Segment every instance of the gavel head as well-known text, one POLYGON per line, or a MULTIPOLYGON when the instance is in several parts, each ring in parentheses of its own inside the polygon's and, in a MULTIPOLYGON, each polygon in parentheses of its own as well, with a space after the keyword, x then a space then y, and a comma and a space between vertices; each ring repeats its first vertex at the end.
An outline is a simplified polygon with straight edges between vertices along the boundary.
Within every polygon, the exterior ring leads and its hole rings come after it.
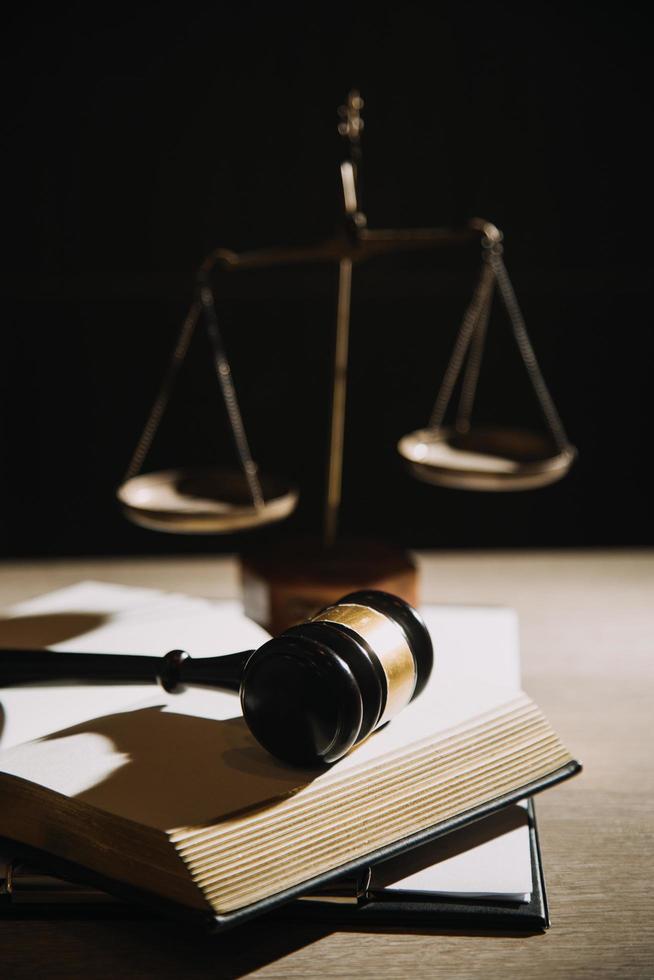
POLYGON ((352 593, 316 614, 308 621, 290 628, 252 653, 245 666, 240 691, 244 717, 253 735, 270 753, 284 761, 309 767, 335 762, 378 727, 386 723, 420 693, 429 678, 434 661, 430 636, 419 614, 406 601, 387 593, 369 590, 352 593))

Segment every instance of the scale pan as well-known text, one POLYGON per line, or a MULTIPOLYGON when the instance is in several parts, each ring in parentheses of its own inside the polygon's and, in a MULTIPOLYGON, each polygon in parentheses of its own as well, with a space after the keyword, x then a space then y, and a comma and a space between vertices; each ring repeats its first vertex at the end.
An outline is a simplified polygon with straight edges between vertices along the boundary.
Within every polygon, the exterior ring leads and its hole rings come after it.
POLYGON ((482 491, 514 491, 534 489, 553 483, 565 476, 576 456, 576 451, 572 445, 561 451, 547 435, 519 429, 489 427, 472 429, 465 433, 459 433, 453 428, 426 429, 418 430, 403 437, 398 444, 398 451, 408 462, 413 475, 422 481, 449 488, 482 491))
POLYGON ((173 533, 196 534, 213 534, 228 533, 258 527, 284 519, 292 513, 299 499, 296 490, 283 481, 259 475, 264 499, 263 505, 257 509, 253 504, 246 479, 242 471, 211 467, 168 470, 139 475, 128 480, 117 489, 117 497, 127 517, 134 523, 148 529, 173 533))

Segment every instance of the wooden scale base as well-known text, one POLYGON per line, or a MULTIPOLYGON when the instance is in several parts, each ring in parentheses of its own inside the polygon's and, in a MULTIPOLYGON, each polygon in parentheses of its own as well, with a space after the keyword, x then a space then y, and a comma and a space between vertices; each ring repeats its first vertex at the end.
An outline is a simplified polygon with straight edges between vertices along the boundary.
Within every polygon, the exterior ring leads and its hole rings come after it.
POLYGON ((350 592, 366 588, 377 589, 399 595, 413 605, 418 603, 418 572, 414 561, 407 552, 386 543, 352 540, 340 542, 326 550, 316 541, 286 541, 275 550, 241 555, 241 568, 244 608, 248 616, 274 635, 301 621, 350 592))

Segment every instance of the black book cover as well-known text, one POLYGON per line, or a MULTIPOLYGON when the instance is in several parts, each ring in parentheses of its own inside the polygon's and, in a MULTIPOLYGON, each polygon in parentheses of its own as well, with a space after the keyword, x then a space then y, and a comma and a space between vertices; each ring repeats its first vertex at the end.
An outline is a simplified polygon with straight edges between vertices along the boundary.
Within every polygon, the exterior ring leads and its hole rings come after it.
MULTIPOLYGON (((275 918, 288 920, 309 919, 330 922, 339 927, 405 926, 409 928, 486 930, 532 932, 544 931, 549 925, 545 886, 534 805, 531 798, 528 802, 528 815, 532 886, 529 902, 511 899, 455 897, 426 892, 415 893, 386 890, 358 893, 357 885, 367 868, 361 867, 359 875, 350 874, 341 885, 333 881, 331 889, 314 887, 312 900, 300 897, 270 911, 275 918), (341 900, 333 901, 336 893, 341 900)), ((62 879, 86 885, 88 889, 66 895, 54 891, 33 892, 29 897, 19 892, 19 878, 13 884, 9 872, 0 876, 0 915, 23 918, 86 916, 128 918, 150 917, 158 911, 165 914, 184 915, 184 910, 130 889, 116 889, 115 883, 110 883, 114 900, 95 890, 106 884, 84 869, 36 851, 5 842, 3 850, 18 856, 24 861, 62 879), (140 907, 144 900, 150 908, 140 907)), ((235 923, 231 915, 217 919, 219 929, 235 923)), ((208 926, 213 924, 211 916, 199 916, 208 926)), ((409 850, 406 842, 401 842, 403 851, 409 850)), ((187 913, 193 918, 198 918, 198 913, 187 913)))

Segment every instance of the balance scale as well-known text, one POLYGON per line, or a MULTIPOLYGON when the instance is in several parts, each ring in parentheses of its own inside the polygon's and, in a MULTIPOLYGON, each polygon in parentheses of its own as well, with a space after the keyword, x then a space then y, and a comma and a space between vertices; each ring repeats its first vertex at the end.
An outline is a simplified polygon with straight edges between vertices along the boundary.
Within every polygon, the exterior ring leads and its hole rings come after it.
POLYGON ((246 613, 274 634, 352 590, 371 587, 393 592, 415 605, 419 600, 417 571, 409 554, 387 543, 344 540, 337 535, 341 501, 352 280, 356 265, 398 252, 442 248, 479 241, 482 261, 478 283, 462 320, 428 425, 400 438, 397 448, 412 477, 443 488, 493 492, 530 490, 545 486, 566 476, 576 456, 540 370, 503 257, 503 235, 491 222, 476 218, 460 229, 435 228, 371 230, 360 205, 362 97, 354 90, 339 111, 339 126, 345 149, 340 171, 344 199, 340 233, 320 243, 301 247, 273 247, 238 254, 222 247, 211 252, 198 271, 194 296, 160 386, 117 496, 127 518, 146 529, 179 534, 224 534, 254 529, 289 518, 298 503, 298 490, 280 475, 261 473, 252 455, 220 327, 215 300, 216 283, 222 274, 312 263, 334 264, 338 266, 330 430, 322 539, 314 541, 283 540, 275 550, 249 554, 241 560, 246 613), (238 465, 183 468, 143 473, 143 467, 200 320, 207 330, 215 369, 233 437, 238 465), (543 415, 543 431, 474 425, 472 416, 489 321, 495 291, 505 308, 517 346, 543 415), (445 420, 457 385, 460 393, 453 423, 445 420))

